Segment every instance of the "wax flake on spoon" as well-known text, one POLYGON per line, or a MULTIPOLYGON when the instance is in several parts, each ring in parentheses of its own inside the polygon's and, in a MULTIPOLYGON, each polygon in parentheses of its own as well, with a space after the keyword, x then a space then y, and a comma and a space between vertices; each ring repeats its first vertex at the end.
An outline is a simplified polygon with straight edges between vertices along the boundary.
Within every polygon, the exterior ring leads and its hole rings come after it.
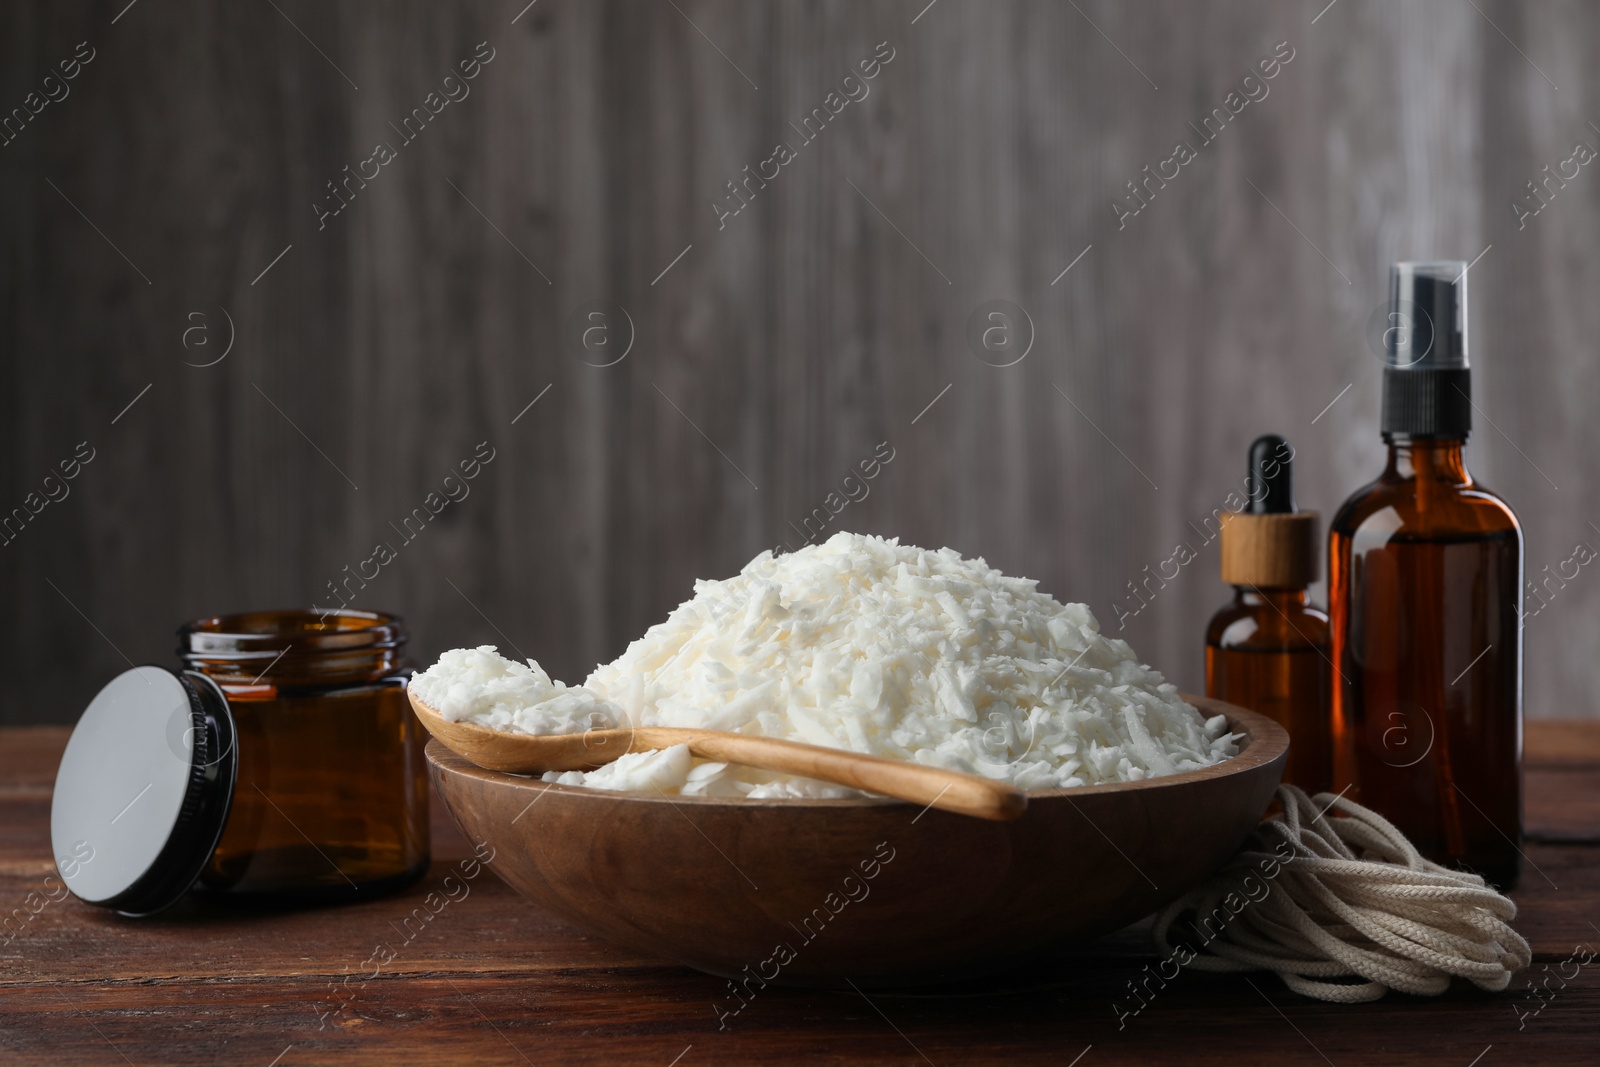
POLYGON ((499 656, 495 646, 486 645, 471 649, 453 649, 442 654, 438 662, 412 679, 409 690, 448 722, 469 722, 506 732, 542 735, 567 734, 624 726, 627 720, 620 707, 583 687, 570 687, 551 678, 533 659, 524 664, 499 656))

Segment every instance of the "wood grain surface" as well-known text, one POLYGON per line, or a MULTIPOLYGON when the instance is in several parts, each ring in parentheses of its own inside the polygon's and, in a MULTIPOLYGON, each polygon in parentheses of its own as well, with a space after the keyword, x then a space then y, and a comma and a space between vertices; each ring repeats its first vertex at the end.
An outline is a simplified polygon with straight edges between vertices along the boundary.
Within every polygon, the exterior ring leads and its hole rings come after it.
POLYGON ((1511 201, 1582 142, 1600 145, 1600 84, 1591 76, 1600 7, 1575 0, 1009 2, 966 0, 419 3, 28 2, 0 8, 0 114, 25 104, 85 41, 94 57, 0 147, 0 516, 45 502, 0 549, 0 722, 66 722, 127 662, 170 661, 173 629, 198 614, 330 602, 330 582, 410 619, 419 660, 461 644, 495 643, 576 682, 690 595, 694 578, 729 576, 760 550, 847 528, 956 548, 1080 602, 1185 689, 1201 689, 1203 623, 1227 596, 1205 522, 1241 482, 1249 440, 1279 430, 1298 447, 1299 500, 1325 516, 1379 469, 1378 366, 1365 337, 1392 259, 1480 256, 1470 273, 1478 423, 1468 461, 1526 520, 1528 577, 1553 581, 1526 634, 1529 715, 1594 715, 1592 650, 1600 639, 1600 578, 1572 558, 1580 540, 1600 547, 1595 495, 1600 178, 1586 166, 1520 227, 1511 201), (1294 57, 1197 157, 1120 226, 1113 204, 1282 42, 1294 57), (1022 307, 1035 336, 1021 363, 978 359, 965 333, 995 299, 1022 307), (494 55, 412 141, 397 129, 483 41, 494 55), (883 41, 894 56, 810 141, 795 131, 883 41), (784 139, 796 156, 734 216, 726 184, 760 168, 784 139), (396 154, 330 218, 329 182, 364 170, 378 140, 396 154), (1181 542, 1198 554, 1137 611, 1129 586, 1164 570, 1181 542), (483 441, 495 456, 452 502, 444 481, 483 441), (582 348, 592 310, 610 316, 611 349, 582 348), (71 482, 44 482, 83 442, 94 455, 71 482), (369 583, 351 578, 382 542, 396 551, 369 583), (408 542, 403 521, 432 499, 446 503, 408 542))
MULTIPOLYGON (((1441 998, 1390 997, 1370 1005, 1340 1006, 1305 1000, 1267 976, 1227 977, 1185 972, 1120 1029, 1113 1005, 1132 1006, 1126 987, 1153 960, 1144 923, 1028 968, 960 987, 872 994, 769 988, 720 1031, 713 1005, 728 998, 723 981, 634 954, 578 933, 515 894, 485 869, 467 883, 470 891, 424 923, 413 915, 474 850, 434 801, 435 865, 421 882, 399 895, 349 906, 273 912, 193 900, 154 920, 126 921, 70 899, 46 904, 0 940, 0 1062, 22 1064, 390 1064, 741 1064, 754 1062, 995 1064, 1146 1064, 1334 1063, 1345 1064, 1591 1063, 1600 1016, 1600 965, 1584 967, 1562 987, 1558 973, 1578 946, 1600 947, 1600 812, 1578 825, 1563 770, 1532 762, 1528 768, 1528 829, 1540 841, 1552 825, 1580 833, 1584 844, 1529 844, 1516 925, 1536 950, 1532 969, 1501 995, 1458 986, 1441 998), (1537 1015, 1525 981, 1547 978, 1550 992, 1537 1015), (393 956, 376 974, 364 965, 380 945, 393 956)), ((48 793, 67 733, 64 729, 0 729, 0 899, 8 913, 49 890, 48 793)), ((1600 726, 1565 725, 1600 776, 1600 726)))

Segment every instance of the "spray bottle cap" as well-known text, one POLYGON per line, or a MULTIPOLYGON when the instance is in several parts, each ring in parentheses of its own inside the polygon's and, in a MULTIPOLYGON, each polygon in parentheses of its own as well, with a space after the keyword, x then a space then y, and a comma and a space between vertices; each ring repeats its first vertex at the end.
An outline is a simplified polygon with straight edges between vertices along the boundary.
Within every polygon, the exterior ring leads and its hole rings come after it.
POLYGON ((1292 447, 1282 436, 1270 434, 1256 438, 1249 451, 1248 502, 1239 513, 1225 513, 1221 530, 1221 576, 1231 585, 1280 589, 1303 589, 1316 580, 1319 542, 1318 514, 1296 510, 1293 496, 1292 447))
POLYGON ((1430 262, 1398 262, 1391 267, 1388 328, 1385 332, 1385 358, 1382 432, 1417 437, 1465 437, 1471 428, 1470 379, 1467 332, 1468 310, 1466 261, 1451 260, 1430 262))
POLYGON ((1417 371, 1428 371, 1467 368, 1468 364, 1467 327, 1467 263, 1453 260, 1432 262, 1400 262, 1392 265, 1390 281, 1390 329, 1385 333, 1387 367, 1417 371))

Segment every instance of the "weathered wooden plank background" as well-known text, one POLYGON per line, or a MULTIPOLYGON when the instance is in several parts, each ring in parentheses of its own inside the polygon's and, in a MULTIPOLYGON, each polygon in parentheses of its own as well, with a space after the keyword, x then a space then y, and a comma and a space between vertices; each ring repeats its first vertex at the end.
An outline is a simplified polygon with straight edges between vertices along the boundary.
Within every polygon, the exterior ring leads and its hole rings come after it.
MULTIPOLYGON (((327 601, 326 586, 389 540, 399 553, 354 601, 406 615, 419 659, 464 642, 512 645, 574 681, 688 596, 695 576, 723 576, 787 537, 884 440, 895 458, 831 524, 974 553, 1092 607, 1112 632, 1129 582, 1166 557, 1240 480, 1245 444, 1263 430, 1287 432, 1299 447, 1300 501, 1325 513, 1379 469, 1378 366, 1363 337, 1394 258, 1481 257, 1470 272, 1479 422, 1469 461, 1524 517, 1530 577, 1600 542, 1596 487, 1600 177, 1586 167, 1519 229, 1511 199, 1600 133, 1600 9, 1591 4, 1437 0, 1168 3, 738 3, 336 4, 115 1, 85 5, 9 4, 0 13, 0 108, 67 93, 7 130, 0 161, 5 237, 0 262, 0 508, 9 513, 85 440, 95 458, 0 550, 0 722, 65 721, 125 661, 169 661, 174 626, 199 613, 327 601), (1112 201, 1176 143, 1285 40, 1294 56, 1223 132, 1120 229, 1112 201), (1024 307, 1036 334, 1025 360, 1005 368, 980 362, 963 337, 973 309, 998 298, 1024 307), (485 440, 496 458, 410 545, 392 529, 485 440), (883 41, 894 56, 810 144, 792 129, 883 41), (494 56, 411 144, 394 129, 482 41, 494 56), (783 139, 796 157, 722 229, 714 206, 783 139), (316 206, 383 140, 397 155, 320 229, 316 206), (594 306, 611 305, 614 353, 633 330, 627 358, 606 368, 577 342, 594 306), (82 43, 93 53, 71 81, 44 82, 82 43)), ((1600 576, 1583 566, 1527 626, 1529 714, 1593 715, 1600 576)), ((1181 685, 1200 687, 1202 624, 1224 597, 1212 544, 1120 632, 1181 685)))

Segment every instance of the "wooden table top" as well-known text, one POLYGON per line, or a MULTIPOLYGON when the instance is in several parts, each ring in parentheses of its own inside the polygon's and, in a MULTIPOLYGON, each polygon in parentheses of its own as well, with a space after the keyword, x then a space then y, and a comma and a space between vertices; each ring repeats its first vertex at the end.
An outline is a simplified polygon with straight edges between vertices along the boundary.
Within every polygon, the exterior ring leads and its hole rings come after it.
POLYGON ((0 1063, 255 1064, 646 1064, 662 1067, 754 1062, 1110 1065, 1138 1063, 1239 1064, 1591 1064, 1600 1060, 1600 960, 1573 974, 1573 951, 1600 946, 1600 722, 1530 722, 1527 731, 1528 866, 1517 891, 1517 927, 1535 948, 1534 966, 1501 995, 1460 983, 1439 999, 1392 995, 1371 1005, 1338 1006, 1300 998, 1270 975, 1218 976, 1186 971, 1121 1030, 1112 1005, 1153 956, 1143 924, 1048 959, 1029 970, 965 987, 899 994, 768 989, 721 1032, 712 1005, 725 991, 719 979, 612 947, 542 912, 493 877, 482 877, 406 943, 378 977, 348 983, 340 1011, 332 987, 360 969, 378 942, 401 943, 396 927, 470 850, 435 800, 433 870, 405 893, 355 905, 273 913, 193 900, 153 920, 126 920, 68 898, 32 911, 53 869, 48 838, 49 794, 67 730, 53 727, 0 729, 0 913, 31 915, 0 938, 0 1063))

